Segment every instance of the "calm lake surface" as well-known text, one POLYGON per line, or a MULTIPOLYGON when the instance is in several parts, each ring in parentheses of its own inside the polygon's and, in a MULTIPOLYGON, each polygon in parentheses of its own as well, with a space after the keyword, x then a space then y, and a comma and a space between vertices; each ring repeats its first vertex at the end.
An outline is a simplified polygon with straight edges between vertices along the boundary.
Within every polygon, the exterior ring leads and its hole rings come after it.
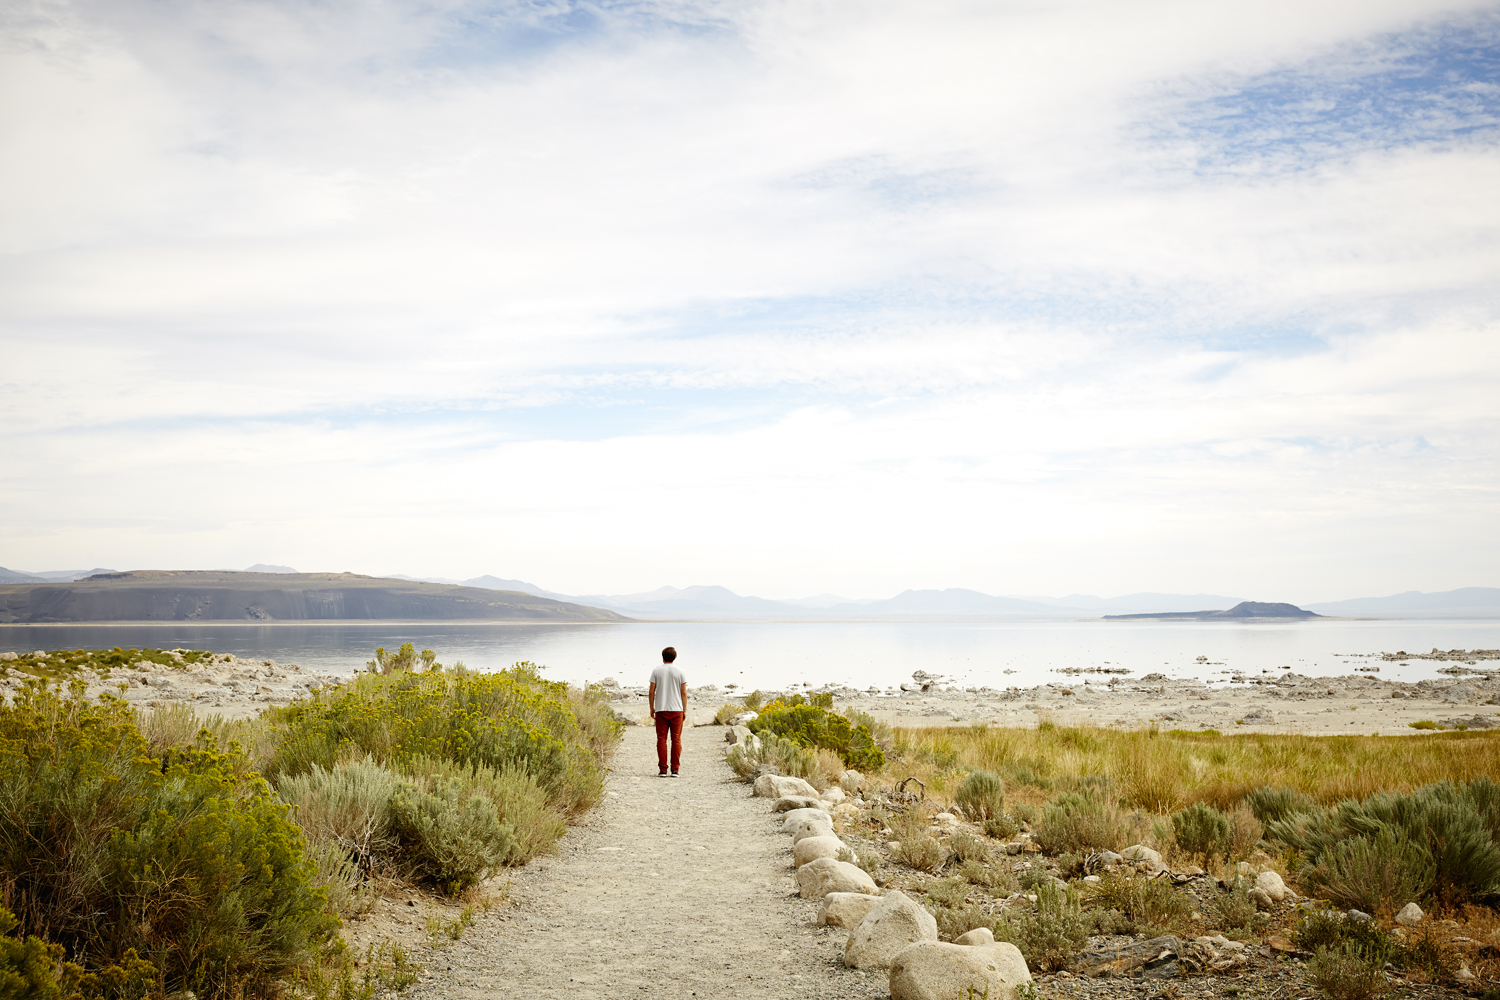
MULTIPOLYGON (((1156 670, 1173 677, 1227 678, 1228 672, 1258 673, 1287 667, 1306 675, 1343 675, 1368 662, 1349 655, 1456 648, 1500 648, 1500 620, 1320 621, 1268 624, 1109 622, 988 622, 792 623, 694 622, 591 625, 425 623, 421 624, 341 623, 0 626, 0 651, 121 647, 200 648, 349 674, 362 666, 379 646, 392 649, 407 641, 437 651, 440 662, 493 670, 525 659, 544 666, 548 677, 576 682, 614 678, 626 685, 644 683, 663 646, 675 645, 692 684, 778 689, 797 683, 888 687, 907 681, 918 668, 969 686, 1028 686, 1059 679, 1058 669, 1108 666, 1129 668, 1136 677, 1156 670)), ((1407 665, 1381 663, 1380 677, 1407 681, 1436 676, 1441 662, 1413 660, 1407 665)))

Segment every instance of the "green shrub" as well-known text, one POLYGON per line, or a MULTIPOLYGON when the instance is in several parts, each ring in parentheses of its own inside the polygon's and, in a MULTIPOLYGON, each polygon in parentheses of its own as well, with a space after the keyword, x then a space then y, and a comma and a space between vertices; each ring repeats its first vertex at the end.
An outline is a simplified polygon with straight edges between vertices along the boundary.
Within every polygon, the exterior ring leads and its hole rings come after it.
POLYGON ((417 982, 423 967, 410 961, 409 955, 399 943, 387 939, 378 945, 372 943, 362 951, 347 947, 342 940, 316 964, 294 974, 292 995, 299 1000, 374 1000, 389 993, 401 991, 417 982))
POLYGON ((1229 853, 1231 830, 1229 821, 1223 813, 1211 806, 1200 802, 1174 813, 1171 818, 1176 844, 1191 856, 1202 856, 1206 865, 1210 858, 1227 857, 1229 853))
POLYGON ((327 944, 337 922, 313 884, 314 868, 304 853, 304 837, 265 782, 251 772, 238 746, 222 752, 206 734, 199 746, 152 756, 129 708, 117 698, 88 702, 78 684, 69 699, 35 681, 0 709, 0 890, 18 919, 21 933, 60 945, 87 969, 119 968, 133 952, 152 964, 161 987, 171 992, 189 989, 201 996, 216 997, 265 989, 327 944))
POLYGON ((1018 832, 1020 828, 1015 819, 1008 815, 1003 815, 984 820, 982 825, 985 835, 999 840, 1007 840, 1018 832))
POLYGON ((949 847, 955 858, 961 861, 976 861, 982 863, 988 863, 991 859, 991 849, 982 838, 978 837, 966 830, 960 829, 949 839, 949 847))
POLYGON ((475 884, 502 865, 511 852, 514 840, 511 828, 501 823, 494 803, 458 778, 419 779, 402 785, 391 802, 393 825, 399 839, 403 864, 412 877, 453 895, 475 884))
POLYGON ((1407 724, 1411 728, 1421 730, 1433 730, 1438 728, 1437 723, 1432 720, 1419 720, 1407 724))
POLYGON ((1004 815, 1005 796, 1003 783, 999 776, 990 771, 976 770, 965 776, 955 791, 954 800, 971 818, 981 821, 997 818, 1004 815))
POLYGON ((503 862, 508 865, 522 865, 538 855, 555 851, 556 844, 566 832, 566 821, 548 805, 545 792, 532 776, 515 767, 497 770, 479 765, 467 765, 417 756, 402 769, 408 778, 430 783, 457 779, 464 787, 466 795, 482 795, 494 804, 500 822, 512 830, 512 844, 503 862))
POLYGON ((885 764, 885 754, 875 742, 868 729, 862 726, 852 726, 847 718, 821 707, 778 702, 766 707, 748 726, 757 735, 770 733, 809 749, 824 748, 837 753, 846 766, 863 771, 879 771, 885 764))
POLYGON ((1307 952, 1330 951, 1355 955, 1382 967, 1394 954, 1396 943, 1395 938, 1372 921, 1354 920, 1336 912, 1312 913, 1300 922, 1293 938, 1299 949, 1307 952))
POLYGON ((997 940, 1012 942, 1021 952, 1031 970, 1050 971, 1065 969, 1071 958, 1083 947, 1091 928, 1091 921, 1083 914, 1077 894, 1071 887, 1066 890, 1049 881, 1035 886, 1037 901, 1031 910, 1013 914, 1009 912, 990 927, 997 940))
POLYGON ((1420 936, 1409 937, 1397 943, 1391 958, 1392 964, 1408 978, 1434 983, 1445 983, 1451 980, 1460 963, 1452 946, 1430 922, 1420 936))
POLYGON ((1313 984, 1330 1000, 1378 1000, 1391 990, 1382 970, 1383 964, 1348 948, 1333 950, 1320 948, 1308 963, 1308 971, 1313 984))
POLYGON ((1046 853, 1083 852, 1124 847, 1129 828, 1117 807, 1090 791, 1082 793, 1064 793, 1045 805, 1033 835, 1034 842, 1046 853))
POLYGON ((758 712, 762 708, 765 703, 765 697, 763 693, 757 689, 744 696, 743 701, 743 705, 745 710, 758 712))
POLYGON ((1340 908, 1355 908, 1374 914, 1386 906, 1393 910, 1426 896, 1435 878, 1435 865, 1426 844, 1411 841, 1388 828, 1381 828, 1374 837, 1356 836, 1334 843, 1322 856, 1321 863, 1308 873, 1308 881, 1340 908))
POLYGON ((566 684, 542 680, 535 666, 524 662, 508 670, 486 675, 460 669, 361 675, 352 682, 289 706, 267 710, 266 719, 280 739, 264 770, 273 780, 310 771, 315 764, 328 769, 351 750, 393 768, 418 755, 501 769, 515 766, 533 777, 563 815, 576 815, 597 803, 603 789, 603 762, 622 729, 598 689, 570 692, 566 684))
POLYGON ((1248 894, 1253 882, 1248 877, 1236 877, 1225 893, 1216 898, 1212 905, 1215 922, 1219 927, 1226 929, 1250 928, 1255 922, 1259 910, 1248 894))
POLYGON ((280 781, 277 791, 284 801, 295 807, 294 817, 314 846, 335 845, 346 852, 359 871, 368 874, 392 847, 390 803, 399 783, 398 775, 368 757, 326 770, 316 763, 304 774, 287 776, 280 781))
POLYGON ((724 703, 716 712, 713 722, 714 725, 728 725, 730 719, 743 712, 743 708, 728 703, 724 703))
POLYGON ((917 871, 936 872, 947 860, 947 852, 936 839, 925 834, 901 841, 899 846, 893 853, 894 860, 917 871))
POLYGON ((1245 800, 1255 818, 1263 824, 1283 819, 1293 813, 1310 811, 1316 807, 1316 803, 1306 795, 1289 788, 1279 788, 1261 787, 1249 793, 1245 800))
POLYGON ((814 756, 792 741, 780 739, 769 733, 758 736, 758 746, 750 747, 743 743, 733 746, 724 759, 741 779, 751 780, 762 767, 774 767, 778 772, 789 776, 807 778, 817 769, 814 756))
POLYGON ((107 997, 111 1000, 139 1000, 149 995, 157 985, 156 972, 152 965, 139 957, 133 949, 128 949, 120 963, 89 974, 81 967, 65 960, 63 947, 34 936, 12 937, 20 922, 13 914, 0 906, 0 1000, 82 1000, 86 998, 107 997))
MULTIPOLYGON (((1419 788, 1409 793, 1377 793, 1361 801, 1348 799, 1331 809, 1317 807, 1291 812, 1266 824, 1266 836, 1300 852, 1309 863, 1321 867, 1336 856, 1335 847, 1354 837, 1363 837, 1373 845, 1381 831, 1388 831, 1396 844, 1405 843, 1400 863, 1389 871, 1404 884, 1423 870, 1419 848, 1425 848, 1434 865, 1430 893, 1449 903, 1491 899, 1500 895, 1500 845, 1495 842, 1500 828, 1500 788, 1487 778, 1465 783, 1444 782, 1419 788)), ((1361 860, 1361 864, 1376 863, 1370 858, 1389 858, 1378 854, 1361 860)))
POLYGON ((329 910, 345 921, 374 910, 378 896, 358 866, 341 847, 333 843, 309 844, 307 852, 316 869, 311 884, 325 895, 329 910))
POLYGON ((1169 882, 1144 876, 1124 866, 1116 866, 1107 870, 1087 892, 1090 905, 1119 911, 1135 922, 1164 930, 1179 929, 1192 910, 1191 903, 1183 896, 1174 891, 1169 882))

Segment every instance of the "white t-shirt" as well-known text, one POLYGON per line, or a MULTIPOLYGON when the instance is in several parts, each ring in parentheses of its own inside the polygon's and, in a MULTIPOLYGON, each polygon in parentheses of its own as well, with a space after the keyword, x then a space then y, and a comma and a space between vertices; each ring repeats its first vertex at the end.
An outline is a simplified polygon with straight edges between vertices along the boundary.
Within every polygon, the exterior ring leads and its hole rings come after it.
POLYGON ((675 664, 662 664, 653 671, 650 680, 656 687, 653 710, 658 712, 677 711, 685 711, 682 696, 682 687, 685 683, 685 676, 675 664))

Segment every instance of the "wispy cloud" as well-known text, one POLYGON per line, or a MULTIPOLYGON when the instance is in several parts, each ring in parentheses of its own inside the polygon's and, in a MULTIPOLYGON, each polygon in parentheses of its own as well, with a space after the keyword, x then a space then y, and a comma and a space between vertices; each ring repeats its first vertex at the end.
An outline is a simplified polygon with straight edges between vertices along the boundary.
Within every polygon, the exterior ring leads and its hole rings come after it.
POLYGON ((716 580, 747 590, 873 592, 922 583, 994 590, 1254 590, 1295 572, 1315 592, 1477 584, 1494 561, 1500 244, 1497 16, 1494 6, 1086 4, 1034 8, 932 4, 112 2, 14 4, 6 13, 0 87, 27 99, 0 103, 0 525, 5 564, 225 565, 277 557, 299 565, 525 577, 562 590, 641 590, 669 581, 716 580))

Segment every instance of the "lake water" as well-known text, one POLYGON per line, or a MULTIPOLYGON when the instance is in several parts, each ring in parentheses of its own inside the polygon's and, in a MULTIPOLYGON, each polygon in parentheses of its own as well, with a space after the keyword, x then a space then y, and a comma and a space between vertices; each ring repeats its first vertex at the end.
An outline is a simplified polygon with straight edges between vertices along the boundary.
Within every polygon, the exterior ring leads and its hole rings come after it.
MULTIPOLYGON (((420 624, 340 623, 0 626, 0 651, 122 647, 199 648, 348 674, 361 667, 378 646, 393 649, 407 641, 437 651, 442 662, 492 670, 525 659, 546 667, 545 676, 577 682, 614 678, 627 685, 644 683, 663 646, 675 646, 692 685, 737 683, 742 689, 835 683, 884 688, 908 681, 918 669, 970 686, 1029 686, 1059 679, 1059 668, 1128 667, 1136 677, 1156 670, 1174 677, 1228 678, 1228 672, 1257 673, 1288 667, 1305 675, 1343 675, 1368 662, 1348 654, 1500 647, 1500 620, 1451 620, 1324 621, 1248 624, 1176 622, 931 622, 835 623, 653 622, 602 625, 426 623, 420 624)), ((1414 660, 1407 665, 1381 663, 1380 677, 1410 681, 1435 676, 1442 662, 1414 660)))

